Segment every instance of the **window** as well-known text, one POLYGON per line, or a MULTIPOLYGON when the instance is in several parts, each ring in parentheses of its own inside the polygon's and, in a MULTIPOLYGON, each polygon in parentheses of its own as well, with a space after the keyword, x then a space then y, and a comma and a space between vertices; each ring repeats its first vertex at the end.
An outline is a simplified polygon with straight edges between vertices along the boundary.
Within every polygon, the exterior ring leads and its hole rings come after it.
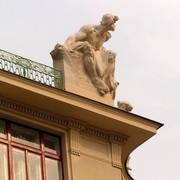
POLYGON ((19 125, 0 119, 0 179, 7 180, 63 180, 62 171, 62 158, 60 142, 60 138, 46 133, 41 131, 39 131, 19 125))

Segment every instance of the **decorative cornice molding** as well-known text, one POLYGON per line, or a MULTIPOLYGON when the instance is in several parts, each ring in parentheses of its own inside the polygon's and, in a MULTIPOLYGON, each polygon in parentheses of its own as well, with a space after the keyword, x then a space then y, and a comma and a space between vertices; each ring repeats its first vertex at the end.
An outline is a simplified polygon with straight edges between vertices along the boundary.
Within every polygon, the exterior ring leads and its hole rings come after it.
POLYGON ((81 133, 99 138, 107 140, 111 142, 117 143, 122 145, 125 144, 128 138, 127 136, 117 133, 109 131, 106 131, 99 128, 93 127, 89 125, 86 123, 81 122, 75 119, 66 117, 59 116, 59 115, 46 112, 40 109, 16 102, 13 102, 15 101, 0 97, 0 105, 1 109, 7 110, 7 112, 17 113, 22 116, 29 117, 38 118, 36 119, 41 119, 54 123, 61 125, 63 128, 68 129, 66 128, 78 130, 81 133))
POLYGON ((67 125, 70 129, 74 129, 80 131, 84 129, 86 127, 84 126, 88 124, 81 122, 80 122, 74 119, 68 117, 67 119, 66 117, 67 125))
POLYGON ((20 114, 24 116, 32 116, 34 118, 42 119, 55 123, 59 124, 63 126, 67 126, 68 122, 64 117, 61 117, 57 115, 49 113, 39 109, 16 102, 13 101, 8 99, 2 98, 0 96, 0 107, 4 109, 9 111, 10 112, 15 112, 20 114))
POLYGON ((86 134, 97 137, 99 138, 108 140, 109 139, 109 135, 108 132, 101 129, 96 128, 91 126, 86 126, 81 132, 81 133, 86 134))
POLYGON ((118 133, 112 132, 110 130, 109 134, 109 138, 110 142, 114 143, 118 143, 119 144, 124 145, 128 139, 128 136, 123 135, 118 133))

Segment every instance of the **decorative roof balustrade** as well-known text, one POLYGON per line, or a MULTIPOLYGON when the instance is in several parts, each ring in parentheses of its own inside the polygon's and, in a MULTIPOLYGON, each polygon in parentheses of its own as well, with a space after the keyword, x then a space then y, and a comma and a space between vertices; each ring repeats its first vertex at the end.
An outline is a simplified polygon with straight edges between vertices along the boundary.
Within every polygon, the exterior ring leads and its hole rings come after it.
POLYGON ((40 83, 54 87, 59 89, 63 89, 63 75, 61 70, 53 68, 48 66, 22 57, 8 52, 0 49, 0 70, 2 70, 21 76, 32 80, 40 83))

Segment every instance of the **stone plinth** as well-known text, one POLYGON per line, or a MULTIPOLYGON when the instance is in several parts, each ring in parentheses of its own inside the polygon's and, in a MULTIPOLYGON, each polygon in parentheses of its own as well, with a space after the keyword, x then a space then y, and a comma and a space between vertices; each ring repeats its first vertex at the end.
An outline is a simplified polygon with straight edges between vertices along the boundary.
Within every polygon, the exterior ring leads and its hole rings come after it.
POLYGON ((84 68, 83 59, 83 54, 79 52, 75 51, 66 50, 62 51, 54 50, 50 53, 53 59, 53 64, 54 68, 60 69, 63 71, 64 77, 64 90, 93 100, 109 105, 114 105, 114 101, 112 97, 112 94, 108 93, 105 95, 101 95, 94 86, 91 82, 90 78, 89 77, 84 68))

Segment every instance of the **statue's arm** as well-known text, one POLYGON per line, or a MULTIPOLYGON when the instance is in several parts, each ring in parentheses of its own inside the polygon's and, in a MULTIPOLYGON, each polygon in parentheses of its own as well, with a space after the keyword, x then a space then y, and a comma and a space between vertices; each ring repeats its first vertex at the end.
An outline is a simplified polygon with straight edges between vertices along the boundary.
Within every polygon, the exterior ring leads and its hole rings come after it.
POLYGON ((77 32, 74 34, 68 37, 66 41, 65 40, 65 44, 68 48, 69 47, 74 43, 80 41, 86 41, 88 34, 92 31, 93 27, 92 25, 86 25, 82 27, 81 28, 81 29, 77 32))
POLYGON ((80 29, 79 31, 72 35, 68 37, 66 41, 65 40, 65 44, 68 48, 69 47, 76 42, 80 41, 84 41, 85 40, 87 36, 87 32, 83 29, 80 29))

